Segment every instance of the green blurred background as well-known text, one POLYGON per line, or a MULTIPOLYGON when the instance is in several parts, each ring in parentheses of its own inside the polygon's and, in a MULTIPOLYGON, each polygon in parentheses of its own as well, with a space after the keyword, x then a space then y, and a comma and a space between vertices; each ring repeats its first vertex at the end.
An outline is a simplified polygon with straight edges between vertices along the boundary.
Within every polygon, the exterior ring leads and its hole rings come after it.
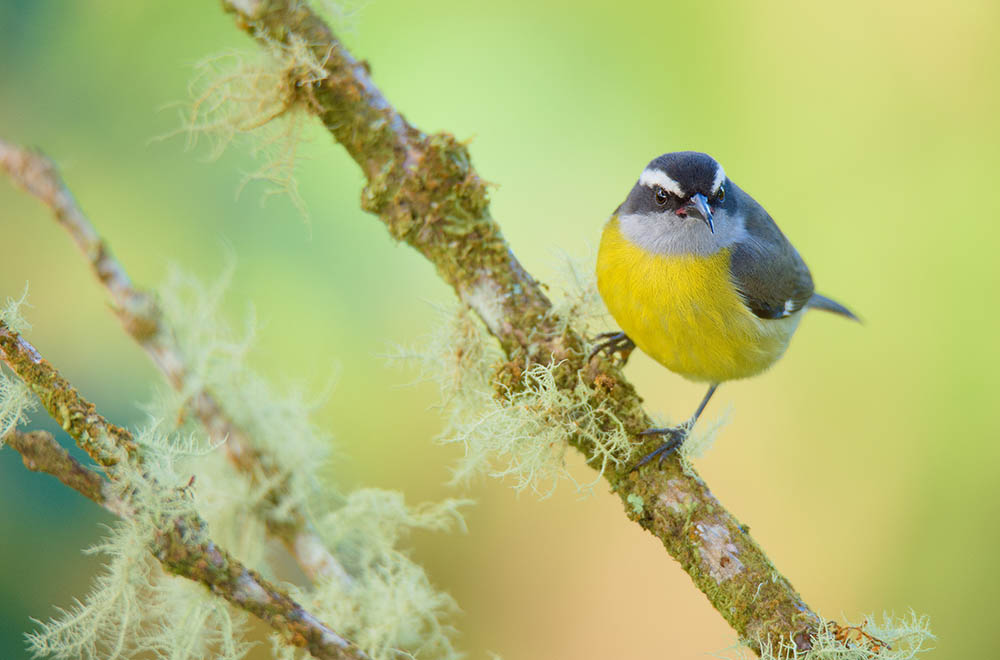
MULTIPOLYGON (((810 605, 832 618, 912 609, 931 615, 940 658, 996 657, 995 600, 1000 587, 997 476, 1000 422, 993 408, 998 391, 998 152, 1000 148, 1000 5, 994 1, 934 2, 851 0, 835 3, 728 2, 500 3, 376 0, 339 28, 350 48, 371 62, 378 85, 415 125, 470 138, 474 162, 484 177, 498 183, 492 207, 517 255, 536 276, 552 281, 560 251, 589 256, 605 221, 650 158, 678 148, 708 151, 769 210, 809 263, 820 290, 847 302, 866 319, 863 327, 820 313, 806 318, 786 358, 764 377, 724 386, 707 415, 718 416, 731 406, 731 421, 699 468, 720 499, 745 523, 810 605)), ((0 136, 43 148, 56 159, 83 207, 140 285, 160 283, 170 262, 206 278, 217 276, 229 252, 239 262, 226 309, 239 324, 252 304, 261 323, 254 364, 279 382, 321 386, 335 370, 339 381, 320 419, 337 437, 339 483, 401 489, 411 501, 471 494, 468 535, 420 535, 413 544, 435 582, 459 599, 461 644, 476 659, 496 650, 507 658, 700 657, 729 648, 735 636, 656 541, 626 519, 617 498, 603 489, 583 500, 568 486, 543 503, 489 480, 463 490, 444 486, 455 451, 432 443, 440 427, 430 386, 399 387, 412 378, 380 358, 395 343, 412 344, 432 329, 435 303, 453 300, 421 256, 393 242, 377 220, 359 211, 359 169, 319 130, 310 131, 299 183, 313 219, 306 225, 285 198, 262 203, 260 186, 233 200, 242 173, 257 167, 245 150, 235 149, 215 163, 183 150, 183 141, 149 142, 177 126, 176 111, 161 108, 184 97, 194 61, 221 51, 255 48, 214 2, 131 3, 1 0, 0 10, 0 136)), ((143 353, 122 333, 74 246, 37 202, 0 180, 0 298, 17 297, 30 281, 30 340, 115 421, 136 424, 144 418, 135 404, 162 383, 143 353)), ((9 448, 0 457, 0 658, 23 657, 22 632, 84 592, 99 563, 79 551, 100 537, 105 516, 46 477, 28 473, 9 448)), ((652 410, 680 418, 695 405, 703 390, 636 355, 627 369, 652 410)), ((574 457, 572 469, 583 479, 591 473, 574 457)))

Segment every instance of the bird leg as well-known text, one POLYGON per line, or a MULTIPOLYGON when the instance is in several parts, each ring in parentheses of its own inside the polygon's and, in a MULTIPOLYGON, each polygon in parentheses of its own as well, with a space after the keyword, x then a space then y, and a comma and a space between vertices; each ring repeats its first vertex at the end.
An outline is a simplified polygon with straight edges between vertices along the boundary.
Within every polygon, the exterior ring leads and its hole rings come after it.
POLYGON ((621 354, 623 366, 626 363, 631 353, 636 347, 635 343, 623 332, 616 332, 612 331, 599 334, 595 339, 604 341, 599 341, 589 355, 587 360, 588 362, 601 352, 605 352, 609 357, 616 353, 621 354))
POLYGON ((651 435, 666 436, 668 439, 652 452, 645 456, 628 471, 634 471, 658 457, 657 466, 661 465, 663 460, 681 446, 684 442, 719 385, 718 383, 713 383, 690 419, 686 422, 675 427, 663 428, 653 428, 640 432, 638 436, 647 436, 651 435))

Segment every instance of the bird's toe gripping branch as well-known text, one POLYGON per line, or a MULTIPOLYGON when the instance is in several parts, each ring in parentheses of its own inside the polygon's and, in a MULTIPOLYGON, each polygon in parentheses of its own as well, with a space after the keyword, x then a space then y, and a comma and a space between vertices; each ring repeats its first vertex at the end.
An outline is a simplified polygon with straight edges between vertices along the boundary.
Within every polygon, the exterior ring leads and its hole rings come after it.
POLYGON ((658 448, 646 455, 632 467, 630 471, 636 470, 658 457, 657 465, 662 464, 663 460, 680 448, 690 433, 692 425, 688 423, 679 426, 666 428, 651 428, 636 434, 640 436, 661 436, 667 438, 658 448))
POLYGON ((636 347, 635 343, 623 332, 616 332, 612 331, 599 334, 595 339, 599 342, 594 347, 588 356, 587 361, 591 360, 599 353, 604 352, 610 357, 617 353, 621 356, 623 366, 627 361, 632 352, 636 347))

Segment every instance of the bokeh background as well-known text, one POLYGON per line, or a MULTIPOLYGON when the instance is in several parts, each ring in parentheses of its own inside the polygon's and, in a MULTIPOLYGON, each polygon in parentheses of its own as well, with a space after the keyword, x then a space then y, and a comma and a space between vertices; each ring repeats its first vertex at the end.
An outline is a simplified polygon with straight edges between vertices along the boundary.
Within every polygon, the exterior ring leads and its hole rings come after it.
MULTIPOLYGON (((1000 457, 998 311, 1000 5, 993 1, 848 0, 835 3, 759 2, 468 2, 376 0, 341 23, 339 31, 356 54, 371 61, 377 83, 414 124, 469 139, 476 167, 497 186, 492 207, 516 253, 533 274, 551 281, 561 250, 583 259, 592 253, 604 221, 649 159, 665 151, 696 148, 717 156, 733 179, 765 205, 805 257, 821 290, 850 304, 866 321, 861 327, 822 313, 806 317, 785 359, 760 379, 725 385, 707 413, 732 418, 699 469, 722 501, 743 520, 810 605, 832 618, 911 609, 931 615, 939 659, 994 657, 1000 509, 996 472, 1000 457)), ((234 197, 242 175, 258 165, 239 147, 213 163, 178 140, 149 141, 177 127, 177 110, 163 107, 184 98, 194 62, 212 53, 255 48, 214 2, 133 3, 0 0, 0 135, 43 148, 59 162, 79 201, 140 285, 159 284, 171 262, 205 278, 216 277, 230 253, 238 262, 225 310, 238 325, 252 305, 261 323, 253 363, 278 383, 322 386, 333 371, 340 376, 320 419, 336 435, 338 458, 330 476, 344 489, 363 484, 399 489, 412 501, 468 494, 476 499, 465 535, 417 535, 413 549, 435 581, 460 601, 461 645, 476 659, 496 650, 506 658, 695 657, 725 653, 735 636, 656 541, 623 516, 620 503, 601 486, 587 499, 566 485, 545 502, 488 479, 461 490, 445 486, 455 451, 432 442, 440 427, 430 386, 400 387, 413 378, 381 358, 394 344, 415 344, 436 322, 432 304, 453 300, 426 262, 358 209, 359 169, 319 129, 309 132, 298 180, 312 219, 306 224, 284 198, 261 204, 260 186, 234 197)), ((30 281, 30 339, 115 422, 141 423, 140 402, 161 382, 143 353, 123 334, 73 245, 39 204, 3 180, 0 184, 0 298, 18 297, 30 281)), ((22 633, 85 591, 99 563, 79 550, 99 539, 106 518, 89 503, 24 468, 9 448, 0 457, 0 658, 23 657, 22 633)), ((703 391, 636 354, 627 370, 654 411, 680 418, 696 404, 703 391)), ((574 458, 571 469, 585 480, 589 469, 574 458)))

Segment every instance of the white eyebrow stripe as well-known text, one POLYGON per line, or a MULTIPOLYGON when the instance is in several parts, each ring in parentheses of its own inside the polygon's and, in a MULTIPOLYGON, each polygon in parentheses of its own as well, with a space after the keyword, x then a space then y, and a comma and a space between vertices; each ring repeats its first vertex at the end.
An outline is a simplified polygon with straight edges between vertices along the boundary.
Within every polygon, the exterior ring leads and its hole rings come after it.
POLYGON ((726 179, 726 175, 722 166, 717 163, 717 170, 714 178, 712 190, 713 194, 718 192, 721 186, 726 179))
POLYGON ((680 197, 686 196, 679 184, 663 172, 662 170, 647 168, 642 173, 639 179, 639 183, 644 186, 651 187, 658 185, 665 190, 674 194, 680 197))

